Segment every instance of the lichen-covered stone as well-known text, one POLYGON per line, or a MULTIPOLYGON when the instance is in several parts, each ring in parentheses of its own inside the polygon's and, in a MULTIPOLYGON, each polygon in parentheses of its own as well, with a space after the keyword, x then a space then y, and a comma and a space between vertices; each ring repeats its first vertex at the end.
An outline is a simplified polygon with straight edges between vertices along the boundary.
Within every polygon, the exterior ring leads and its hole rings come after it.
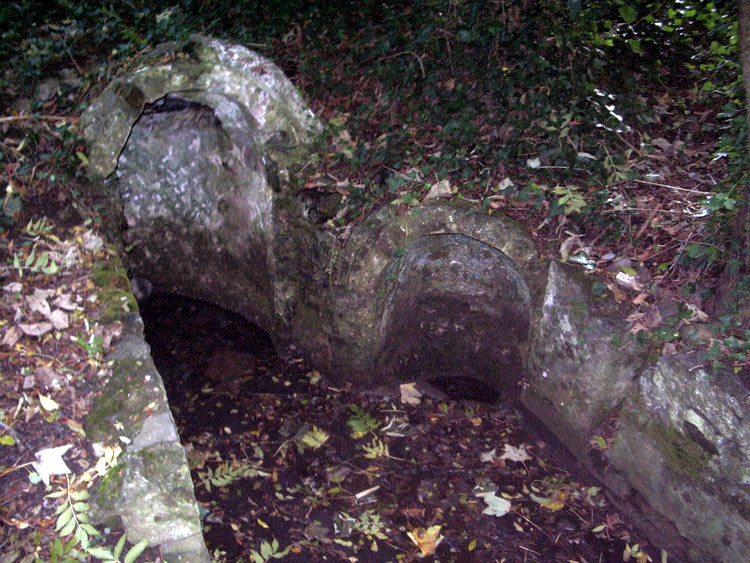
POLYGON ((242 46, 196 35, 192 37, 181 53, 170 53, 179 62, 145 67, 127 78, 115 80, 87 109, 82 120, 84 134, 90 144, 89 161, 92 171, 106 178, 115 170, 119 156, 127 141, 131 127, 141 115, 146 104, 152 103, 171 93, 182 93, 185 97, 196 96, 198 101, 215 108, 219 117, 230 127, 238 121, 249 121, 268 155, 287 166, 288 154, 293 160, 296 147, 308 145, 321 130, 320 124, 312 112, 304 104, 293 85, 273 63, 260 55, 242 46), (222 100, 232 100, 234 104, 217 102, 222 100))
POLYGON ((611 464, 626 477, 633 488, 651 508, 672 522, 683 537, 691 540, 687 556, 694 561, 741 561, 750 553, 750 413, 743 388, 727 374, 715 377, 705 372, 698 358, 686 356, 661 357, 640 379, 638 389, 629 397, 622 412, 611 456, 611 464))
POLYGON ((547 283, 529 357, 530 392, 551 404, 553 408, 563 413, 564 418, 576 433, 586 437, 621 402, 632 387, 640 369, 639 353, 630 338, 623 311, 614 306, 614 299, 608 291, 598 296, 593 295, 590 282, 571 266, 550 262, 547 283))
MULTIPOLYGON (((344 248, 334 257, 331 278, 332 340, 335 344, 335 354, 330 363, 330 369, 344 373, 356 373, 359 379, 368 382, 376 382, 389 371, 392 377, 398 371, 393 363, 415 363, 405 361, 411 353, 419 351, 425 342, 416 337, 401 342, 397 353, 385 344, 392 321, 383 319, 384 307, 379 297, 387 294, 394 286, 387 274, 407 276, 409 268, 399 268, 409 249, 417 250, 421 244, 411 247, 419 240, 432 235, 456 235, 443 238, 447 248, 452 245, 456 266, 463 273, 454 278, 457 282, 463 274, 471 276, 483 269, 490 271, 501 263, 512 264, 507 271, 513 270, 533 287, 524 289, 517 307, 530 306, 538 290, 536 282, 540 263, 534 244, 527 232, 513 221, 502 215, 491 217, 453 203, 424 203, 401 214, 389 207, 382 208, 353 230, 344 248), (487 263, 471 259, 472 250, 475 246, 483 249, 480 254, 487 258, 487 263), (393 361, 382 361, 381 357, 391 357, 393 361)), ((502 299, 494 298, 489 290, 485 300, 479 308, 484 310, 483 323, 492 318, 498 320, 498 330, 502 330, 503 309, 520 294, 512 292, 502 299)), ((474 288, 465 283, 453 290, 454 317, 458 313, 461 289, 467 293, 466 309, 469 313, 469 301, 482 301, 478 294, 489 287, 474 275, 474 288)), ((433 267, 450 266, 450 260, 437 259, 433 267)), ((437 295, 425 287, 423 302, 437 295)), ((445 350, 445 357, 434 359, 450 363, 450 350, 445 350)), ((510 347, 523 346, 521 337, 510 347)), ((457 366, 464 360, 456 359, 457 366)), ((494 383, 501 384, 499 376, 494 383)))
POLYGON ((132 543, 146 539, 152 545, 160 545, 163 551, 173 549, 173 561, 208 562, 209 557, 201 536, 200 520, 186 458, 168 404, 163 384, 150 356, 149 348, 143 339, 143 324, 136 314, 122 315, 123 333, 114 350, 106 358, 112 365, 111 374, 86 420, 86 436, 93 442, 105 445, 119 445, 123 450, 116 465, 97 484, 92 502, 92 522, 124 526, 132 543))

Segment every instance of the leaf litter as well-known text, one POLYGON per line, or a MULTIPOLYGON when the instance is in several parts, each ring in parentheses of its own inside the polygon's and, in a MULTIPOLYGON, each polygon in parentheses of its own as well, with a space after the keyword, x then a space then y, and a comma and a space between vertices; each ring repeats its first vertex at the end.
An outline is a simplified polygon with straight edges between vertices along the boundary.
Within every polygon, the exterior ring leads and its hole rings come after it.
POLYGON ((285 561, 619 561, 628 547, 637 542, 642 552, 656 554, 611 507, 597 484, 562 468, 560 460, 550 461, 548 440, 537 435, 527 425, 523 413, 512 407, 437 399, 424 395, 413 405, 415 385, 403 385, 394 392, 366 393, 332 382, 297 358, 286 363, 275 357, 268 341, 237 316, 204 303, 159 295, 142 312, 157 366, 162 374, 191 467, 197 497, 205 514, 205 538, 215 561, 252 561, 255 553, 275 547, 285 561), (220 381, 211 356, 230 358, 232 351, 243 359, 237 366, 229 361, 220 381), (208 382, 202 370, 211 363, 214 380, 208 382), (246 362, 254 346, 257 354, 253 363, 246 362))

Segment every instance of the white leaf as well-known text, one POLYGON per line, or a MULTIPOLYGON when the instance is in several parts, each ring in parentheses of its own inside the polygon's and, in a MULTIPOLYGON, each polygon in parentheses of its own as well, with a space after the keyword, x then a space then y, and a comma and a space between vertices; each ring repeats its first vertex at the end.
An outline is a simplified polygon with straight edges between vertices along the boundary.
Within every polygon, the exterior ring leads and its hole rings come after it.
POLYGON ((483 514, 499 517, 506 515, 511 510, 511 503, 507 500, 501 497, 499 497, 493 492, 489 492, 476 495, 482 497, 485 502, 488 506, 483 510, 483 514))
POLYGON ((60 408, 58 403, 49 397, 40 393, 39 398, 41 406, 47 411, 54 411, 60 408))
POLYGON ((496 449, 494 449, 489 452, 484 453, 480 454, 480 461, 485 462, 489 462, 489 463, 493 462, 496 456, 496 449))
POLYGON ((452 188, 448 179, 443 179, 431 187, 428 193, 424 199, 450 198, 452 196, 453 192, 452 188))
POLYGON ((515 447, 509 444, 505 444, 504 448, 504 452, 499 458, 517 462, 524 462, 530 460, 531 458, 526 450, 526 444, 522 444, 517 447, 515 447))
POLYGON ((589 153, 585 152, 578 152, 577 155, 578 157, 583 158, 587 158, 593 160, 598 160, 597 157, 589 153))
POLYGON ((32 311, 36 312, 46 317, 48 317, 51 312, 50 307, 46 300, 46 298, 39 295, 27 295, 25 298, 27 303, 32 311))
POLYGON ((68 311, 76 310, 77 306, 73 298, 72 294, 62 294, 56 298, 53 302, 53 304, 61 309, 68 311))
POLYGON ((536 169, 540 167, 541 165, 541 160, 537 157, 538 158, 528 159, 527 161, 527 165, 529 168, 536 169))
POLYGON ((401 398, 401 402, 412 405, 417 405, 421 403, 421 398, 422 394, 416 389, 416 383, 410 383, 400 384, 401 398))
POLYGON ((52 323, 53 327, 57 330, 63 330, 69 327, 68 315, 59 309, 55 309, 47 318, 52 323))
POLYGON ((643 291, 643 286, 638 280, 636 276, 631 275, 621 271, 616 274, 615 279, 617 284, 627 288, 632 289, 636 291, 643 291))
POLYGON ((102 238, 95 234, 91 231, 87 231, 83 236, 83 243, 84 249, 89 252, 93 252, 97 251, 102 248, 104 242, 102 238))
POLYGON ((501 191, 513 186, 514 182, 508 177, 507 177, 499 183, 497 187, 497 191, 501 191))
POLYGON ((19 323, 18 325, 21 330, 27 335, 39 337, 52 330, 53 326, 50 322, 43 322, 41 323, 27 324, 19 323))
POLYGON ((6 330, 1 343, 3 345, 11 347, 14 346, 21 336, 21 332, 18 327, 12 326, 6 330))
POLYGON ((2 287, 3 290, 7 292, 14 293, 19 293, 22 291, 23 287, 22 283, 18 282, 12 282, 2 287))
POLYGON ((55 291, 51 289, 45 289, 47 290, 36 288, 33 293, 34 297, 45 300, 54 295, 55 291))
POLYGON ((44 449, 34 453, 38 461, 31 463, 41 478, 45 485, 49 486, 49 476, 54 475, 69 474, 71 472, 61 457, 73 446, 69 444, 68 445, 44 449))

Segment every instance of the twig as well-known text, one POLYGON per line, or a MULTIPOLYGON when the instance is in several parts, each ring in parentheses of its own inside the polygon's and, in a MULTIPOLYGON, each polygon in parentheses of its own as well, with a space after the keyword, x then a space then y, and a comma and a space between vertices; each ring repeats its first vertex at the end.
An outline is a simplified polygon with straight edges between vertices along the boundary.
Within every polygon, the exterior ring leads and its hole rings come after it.
POLYGON ((66 51, 68 55, 76 69, 80 77, 84 75, 84 73, 82 69, 76 60, 68 47, 66 45, 66 51))
POLYGON ((646 229, 649 228, 651 222, 654 218, 661 210, 657 208, 651 211, 646 219, 635 236, 635 240, 639 240, 646 229))
POLYGON ((713 192, 707 192, 694 189, 688 189, 670 185, 655 182, 651 182, 643 180, 637 179, 632 180, 638 183, 655 186, 669 188, 677 191, 681 191, 703 195, 713 195, 713 192))
POLYGON ((426 78, 426 74, 424 68, 421 57, 412 51, 403 51, 398 53, 397 53, 383 57, 379 60, 383 61, 400 56, 405 55, 411 55, 416 58, 419 64, 421 71, 423 79, 426 78))
POLYGON ((33 120, 62 121, 66 121, 77 122, 78 118, 70 116, 37 115, 16 115, 14 116, 0 117, 0 123, 16 121, 33 120))

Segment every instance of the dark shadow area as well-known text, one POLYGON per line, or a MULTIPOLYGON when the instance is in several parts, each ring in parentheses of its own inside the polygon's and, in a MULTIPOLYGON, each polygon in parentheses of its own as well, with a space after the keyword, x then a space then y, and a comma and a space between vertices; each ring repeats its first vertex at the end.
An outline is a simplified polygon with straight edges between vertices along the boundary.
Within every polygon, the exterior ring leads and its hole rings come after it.
POLYGON ((500 392, 482 380, 450 371, 426 381, 449 398, 424 396, 420 405, 408 406, 388 392, 380 396, 343 386, 335 387, 301 359, 281 360, 264 332, 241 317, 207 303, 172 295, 155 294, 140 304, 153 359, 166 385, 171 408, 190 464, 196 497, 202 508, 205 541, 214 561, 251 561, 264 542, 278 541, 279 548, 298 546, 282 558, 287 562, 332 561, 528 561, 621 561, 626 539, 633 537, 627 523, 618 517, 564 448, 532 416, 511 405, 500 392), (421 559, 408 532, 440 521, 445 538, 434 555, 421 559), (501 518, 486 514, 486 505, 475 489, 482 483, 513 499, 515 509, 501 518), (351 433, 369 421, 371 425, 362 437, 351 433), (324 431, 324 444, 315 445, 314 431, 324 431), (566 501, 552 511, 545 504, 559 498, 566 501), (592 528, 608 520, 612 525, 595 533, 592 528), (370 489, 377 490, 362 500, 357 495, 370 489), (521 493, 530 489, 535 498, 521 493))
MULTIPOLYGON (((155 294, 139 306, 145 329, 145 337, 151 348, 151 354, 164 382, 170 400, 179 403, 179 396, 200 391, 208 380, 222 385, 243 377, 243 372, 251 368, 253 361, 271 361, 277 358, 272 342, 266 333, 240 316, 205 302, 167 294, 155 294)), ((249 385, 244 385, 251 391, 259 392, 266 386, 261 382, 257 382, 258 388, 249 385)))
MULTIPOLYGON (((210 449, 216 454, 215 461, 243 459, 242 445, 224 439, 252 431, 250 414, 255 410, 253 399, 259 395, 285 396, 299 390, 299 384, 305 374, 300 362, 285 363, 278 357, 269 336, 258 327, 236 314, 205 302, 174 295, 157 293, 140 303, 140 314, 144 321, 145 337, 151 348, 151 355, 165 385, 170 405, 183 445, 189 453, 210 449)), ((208 512, 204 519, 204 538, 210 552, 225 552, 226 561, 238 561, 244 552, 236 540, 236 532, 222 518, 239 518, 257 492, 252 490, 252 481, 245 479, 232 484, 232 491, 244 498, 244 502, 229 502, 220 489, 207 490, 201 483, 201 471, 208 466, 201 455, 189 459, 197 499, 208 512)))
POLYGON ((429 384, 446 394, 450 399, 459 401, 463 400, 494 404, 501 398, 500 392, 485 382, 475 377, 459 376, 449 376, 445 377, 437 377, 427 380, 429 384))

